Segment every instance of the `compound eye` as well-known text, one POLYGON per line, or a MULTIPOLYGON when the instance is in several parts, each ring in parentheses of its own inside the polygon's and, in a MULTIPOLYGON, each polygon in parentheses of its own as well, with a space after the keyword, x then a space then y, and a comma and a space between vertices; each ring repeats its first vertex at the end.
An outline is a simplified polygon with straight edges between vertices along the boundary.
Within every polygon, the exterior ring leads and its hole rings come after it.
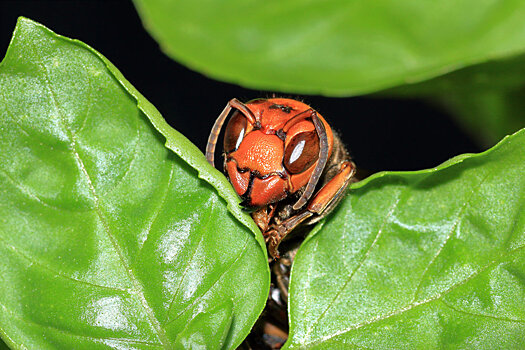
POLYGON ((246 131, 247 125, 247 120, 245 116, 240 112, 236 110, 230 119, 226 127, 224 139, 224 152, 229 153, 235 151, 239 146, 244 137, 246 131))
POLYGON ((285 168, 292 174, 302 173, 314 164, 318 160, 320 148, 319 145, 319 138, 314 130, 309 132, 303 132, 293 137, 285 150, 284 163, 285 168))

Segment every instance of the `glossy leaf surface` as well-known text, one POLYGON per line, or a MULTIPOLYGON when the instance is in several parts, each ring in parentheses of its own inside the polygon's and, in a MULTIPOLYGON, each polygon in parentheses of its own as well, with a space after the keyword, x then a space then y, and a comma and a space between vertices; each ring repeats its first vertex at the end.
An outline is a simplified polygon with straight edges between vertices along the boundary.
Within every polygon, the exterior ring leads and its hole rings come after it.
POLYGON ((342 0, 328 1, 245 1, 241 0, 223 1, 208 0, 196 2, 171 0, 134 0, 146 27, 156 39, 166 53, 192 68, 216 78, 254 88, 303 93, 317 93, 331 95, 353 95, 375 91, 409 82, 425 80, 465 66, 525 52, 525 2, 518 0, 468 0, 459 2, 454 0, 430 1, 411 0, 347 1, 342 0))
POLYGON ((525 129, 504 140, 492 149, 481 154, 459 156, 434 169, 410 173, 382 173, 356 184, 335 213, 320 230, 309 236, 298 252, 293 266, 290 294, 291 331, 287 347, 324 349, 349 348, 397 349, 462 348, 491 349, 497 348, 516 349, 525 346, 525 206, 525 129))
POLYGON ((246 215, 234 208, 230 214, 224 201, 209 183, 213 183, 222 197, 235 198, 223 177, 206 163, 203 155, 187 140, 167 125, 159 114, 104 57, 81 42, 64 38, 27 19, 21 19, 0 70, 0 267, 2 277, 0 288, 0 336, 13 348, 48 349, 57 348, 96 349, 108 347, 134 349, 174 348, 175 344, 189 348, 213 332, 214 338, 210 340, 216 347, 235 348, 248 333, 264 306, 269 285, 269 275, 264 246, 246 215), (198 172, 206 173, 207 182, 198 178, 198 172), (165 148, 164 142, 177 153, 165 148))

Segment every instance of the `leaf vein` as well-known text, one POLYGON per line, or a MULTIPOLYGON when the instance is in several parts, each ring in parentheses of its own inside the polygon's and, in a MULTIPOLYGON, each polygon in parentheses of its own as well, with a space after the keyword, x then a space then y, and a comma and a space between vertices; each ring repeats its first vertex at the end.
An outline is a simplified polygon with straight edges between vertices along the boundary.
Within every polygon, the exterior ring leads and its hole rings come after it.
POLYGON ((208 226, 212 219, 214 212, 214 208, 213 205, 207 216, 208 219, 204 225, 205 229, 201 230, 202 234, 200 235, 199 240, 195 248, 192 253, 191 258, 186 261, 186 265, 178 285, 174 293, 167 310, 166 315, 166 321, 163 323, 165 324, 169 322, 169 315, 174 303, 174 302, 178 295, 183 283, 190 266, 194 259, 196 254, 200 247, 204 239, 204 237, 207 231, 208 226))
POLYGON ((481 314, 459 309, 453 306, 441 299, 439 301, 447 307, 456 312, 476 317, 490 318, 499 321, 523 323, 525 324, 525 320, 508 318, 506 317, 502 317, 491 315, 481 314))
POLYGON ((73 211, 77 213, 86 212, 91 211, 91 209, 77 209, 73 210, 68 208, 61 208, 47 202, 36 195, 28 188, 21 183, 15 181, 8 173, 1 169, 0 170, 0 174, 4 176, 10 183, 22 193, 28 197, 34 200, 43 206, 54 210, 61 211, 73 211))
POLYGON ((11 117, 11 120, 13 120, 14 124, 17 125, 22 132, 24 134, 28 137, 31 138, 31 136, 29 134, 22 126, 19 122, 18 118, 15 117, 13 113, 9 110, 8 106, 9 106, 7 99, 2 89, 0 89, 0 96, 2 99, 4 103, 6 113, 11 117))
POLYGON ((399 203, 401 198, 399 195, 391 206, 380 227, 372 243, 363 256, 359 263, 349 276, 342 287, 339 289, 328 305, 317 319, 312 325, 309 329, 304 338, 308 338, 315 327, 325 315, 326 313, 333 305, 350 282, 357 271, 361 268, 368 257, 371 251, 381 236, 384 228, 388 220, 392 215, 399 203))
POLYGON ((416 289, 412 302, 414 302, 421 291, 421 289, 424 279, 430 268, 438 258, 447 244, 450 240, 457 226, 461 220, 465 212, 465 210, 474 196, 481 188, 483 183, 488 179, 492 172, 490 172, 485 176, 483 177, 479 183, 471 192, 469 196, 465 201, 458 212, 457 216, 453 223, 449 232, 443 243, 442 243, 433 257, 424 270, 416 289))
POLYGON ((37 265, 41 267, 46 270, 50 271, 53 275, 59 277, 83 284, 98 288, 107 289, 115 291, 129 293, 129 289, 124 289, 113 287, 101 285, 81 280, 75 278, 64 274, 45 264, 41 262, 31 258, 23 252, 23 250, 8 243, 5 239, 0 236, 0 241, 4 242, 4 246, 10 249, 18 255, 24 259, 30 262, 30 265, 37 265))
POLYGON ((157 220, 167 200, 173 176, 175 165, 175 163, 172 163, 172 164, 168 181, 168 183, 165 187, 165 189, 162 200, 158 207, 156 208, 154 216, 150 219, 149 225, 146 232, 144 240, 140 245, 139 250, 139 254, 141 253, 144 246, 148 239, 149 239, 151 230, 154 224, 157 220))
POLYGON ((83 338, 95 341, 103 341, 105 340, 122 342, 127 343, 132 343, 149 345, 154 346, 162 346, 162 344, 145 340, 137 339, 122 338, 104 337, 96 337, 75 333, 71 331, 46 324, 39 323, 20 316, 8 308, 3 304, 0 303, 0 307, 7 313, 20 321, 40 327, 42 327, 53 330, 66 335, 73 337, 83 338))
POLYGON ((136 125, 137 129, 137 133, 135 139, 135 145, 132 158, 128 164, 126 171, 122 174, 116 183, 109 189, 104 193, 99 194, 102 196, 105 196, 110 194, 119 187, 126 177, 131 171, 133 165, 136 160, 138 155, 139 143, 141 135, 140 131, 140 127, 138 123, 138 121, 136 125))
POLYGON ((243 248, 240 252, 239 254, 228 266, 214 282, 208 289, 197 298, 194 299, 192 303, 191 303, 174 317, 173 319, 166 323, 166 325, 168 325, 172 323, 180 317, 185 312, 192 306, 202 299, 206 294, 209 291, 219 282, 226 273, 227 272, 232 269, 232 268, 240 259, 246 252, 248 246, 249 238, 247 235, 245 242, 245 244, 243 248))
MULTIPOLYGON (((86 124, 89 117, 89 113, 91 112, 91 108, 93 97, 93 89, 94 91, 93 85, 94 87, 93 82, 90 74, 89 73, 86 75, 89 83, 89 96, 87 100, 87 109, 85 113, 85 116, 82 122, 81 126, 77 131, 76 133, 73 133, 73 136, 80 134, 83 130, 86 124)), ((87 69, 85 65, 84 68, 87 73, 87 69)))

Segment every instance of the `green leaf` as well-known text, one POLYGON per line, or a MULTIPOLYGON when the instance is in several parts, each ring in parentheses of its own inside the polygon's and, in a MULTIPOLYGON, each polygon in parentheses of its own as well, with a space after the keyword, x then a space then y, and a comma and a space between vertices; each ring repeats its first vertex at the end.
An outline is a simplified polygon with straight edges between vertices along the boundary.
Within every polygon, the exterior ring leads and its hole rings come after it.
POLYGON ((467 133, 484 146, 493 144, 504 136, 525 127, 525 88, 520 89, 506 90, 475 90, 442 95, 435 98, 445 108, 451 111, 467 133))
POLYGON ((525 80, 525 56, 521 55, 515 57, 473 65, 459 70, 444 74, 433 79, 417 83, 408 84, 381 92, 381 94, 397 96, 411 96, 428 97, 434 95, 447 95, 462 94, 474 91, 491 91, 513 90, 523 87, 525 80))
POLYGON ((216 343, 234 349, 248 333, 265 304, 269 286, 269 272, 262 237, 247 215, 233 205, 230 213, 223 198, 236 198, 223 176, 209 165, 195 146, 166 124, 156 109, 138 93, 104 57, 83 43, 57 35, 37 23, 20 18, 6 56, 0 65, 0 267, 2 278, 0 289, 0 335, 11 347, 38 349, 65 348, 172 348, 175 343, 198 336, 202 324, 215 325, 216 343))
POLYGON ((286 348, 372 348, 376 349, 437 348, 515 349, 525 347, 525 207, 525 130, 521 130, 482 154, 458 156, 436 168, 416 172, 382 173, 356 184, 336 212, 319 231, 310 235, 297 253, 292 272, 290 291, 290 337, 286 348))
POLYGON ((447 74, 440 77, 416 84, 409 84, 382 92, 379 94, 398 97, 415 96, 423 97, 447 110, 456 118, 458 122, 471 137, 484 147, 492 145, 505 136, 525 127, 525 106, 523 100, 525 81, 525 59, 522 55, 511 59, 476 65, 447 74))
POLYGON ((525 53, 525 2, 518 0, 467 0, 459 2, 455 0, 427 1, 413 0, 339 1, 302 1, 292 0, 270 1, 218 1, 134 0, 145 26, 167 54, 194 69, 216 78, 253 88, 302 93, 316 93, 345 96, 371 92, 411 82, 426 80, 469 65, 525 53))

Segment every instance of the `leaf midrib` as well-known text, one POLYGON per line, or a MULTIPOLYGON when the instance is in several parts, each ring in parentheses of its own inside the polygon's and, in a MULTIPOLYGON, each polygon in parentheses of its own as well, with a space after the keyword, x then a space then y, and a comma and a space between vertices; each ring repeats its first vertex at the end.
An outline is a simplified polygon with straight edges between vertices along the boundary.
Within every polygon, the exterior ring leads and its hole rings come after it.
POLYGON ((121 248, 111 231, 109 226, 101 210, 98 196, 90 176, 81 158, 77 148, 75 135, 68 126, 62 112, 49 78, 49 74, 46 67, 40 62, 38 62, 44 73, 44 79, 51 96, 56 109, 59 116, 59 120, 71 140, 70 145, 72 153, 76 160, 81 171, 85 176, 87 182, 94 199, 95 211, 119 259, 133 285, 134 293, 138 298, 146 313, 147 314, 151 324, 155 330, 158 338, 164 349, 171 349, 171 343, 168 338, 165 331, 161 326, 154 314, 153 310, 146 299, 144 293, 144 289, 141 282, 135 276, 132 269, 127 262, 124 256, 121 248))

